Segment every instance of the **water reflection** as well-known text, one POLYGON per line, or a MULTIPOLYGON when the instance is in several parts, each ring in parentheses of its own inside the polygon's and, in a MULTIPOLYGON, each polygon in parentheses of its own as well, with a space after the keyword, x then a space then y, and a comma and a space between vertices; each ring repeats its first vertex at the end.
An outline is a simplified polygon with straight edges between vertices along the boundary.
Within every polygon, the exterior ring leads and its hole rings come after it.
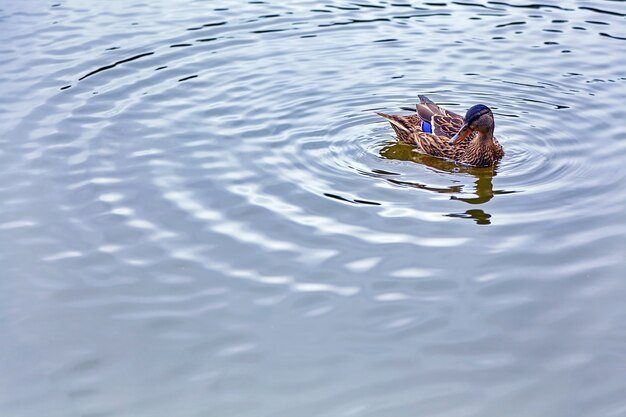
MULTIPOLYGON (((487 203, 496 195, 515 193, 515 191, 493 190, 493 179, 497 174, 498 165, 482 168, 464 166, 427 155, 417 153, 410 145, 394 142, 383 147, 380 152, 381 156, 387 159, 410 161, 424 165, 434 170, 452 173, 459 173, 471 175, 476 178, 474 190, 467 192, 464 185, 457 184, 444 187, 434 187, 415 182, 398 180, 392 178, 387 180, 395 184, 422 189, 442 194, 451 194, 450 199, 464 202, 468 204, 479 205, 487 203), (471 198, 457 195, 472 194, 471 198)), ((473 208, 461 213, 450 213, 445 216, 460 218, 469 218, 482 225, 489 224, 492 216, 481 209, 473 208)))

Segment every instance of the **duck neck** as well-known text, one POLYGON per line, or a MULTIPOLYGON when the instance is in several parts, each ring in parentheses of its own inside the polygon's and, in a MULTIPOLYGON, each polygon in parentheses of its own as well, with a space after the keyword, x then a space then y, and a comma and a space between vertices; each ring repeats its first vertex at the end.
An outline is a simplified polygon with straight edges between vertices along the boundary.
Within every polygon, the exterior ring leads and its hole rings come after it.
POLYGON ((489 133, 478 132, 474 139, 470 143, 468 147, 469 153, 476 155, 483 155, 489 153, 489 149, 492 147, 490 145, 492 142, 491 138, 494 136, 487 134, 489 133))
POLYGON ((496 146, 493 137, 493 132, 478 132, 474 139, 470 143, 467 148, 464 162, 474 166, 484 167, 492 165, 497 158, 496 155, 496 146))
POLYGON ((476 138, 478 142, 483 143, 488 143, 493 141, 493 130, 488 130, 490 131, 482 132, 478 131, 477 134, 476 138))

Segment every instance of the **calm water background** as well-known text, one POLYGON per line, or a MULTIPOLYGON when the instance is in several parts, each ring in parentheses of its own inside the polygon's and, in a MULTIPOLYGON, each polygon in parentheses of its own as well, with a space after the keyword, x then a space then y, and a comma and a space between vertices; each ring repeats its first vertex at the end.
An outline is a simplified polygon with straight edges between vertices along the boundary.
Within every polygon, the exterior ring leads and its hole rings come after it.
POLYGON ((626 417, 626 46, 626 2, 614 1, 531 3, 495 1, 440 2, 186 1, 1 1, 0 12, 0 415, 13 417, 56 416, 280 416, 626 417), (480 101, 496 111, 496 134, 508 153, 495 169, 471 170, 416 156, 393 144, 392 130, 374 111, 396 112, 415 103, 420 92, 458 112, 480 101))

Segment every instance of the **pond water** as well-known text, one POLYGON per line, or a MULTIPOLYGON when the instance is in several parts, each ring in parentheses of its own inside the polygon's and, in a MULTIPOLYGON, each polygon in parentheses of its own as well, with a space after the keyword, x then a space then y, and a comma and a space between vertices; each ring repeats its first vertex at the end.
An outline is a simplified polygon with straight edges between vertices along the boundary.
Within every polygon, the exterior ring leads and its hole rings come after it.
POLYGON ((79 0, 47 2, 0 0, 0 167, 0 414, 13 417, 198 416, 280 416, 626 417, 626 109, 626 3, 619 1, 542 2, 468 1, 419 3, 404 1, 226 1, 102 2, 79 0), (417 102, 420 93, 462 115, 471 104, 485 103, 495 111, 497 136, 507 154, 495 168, 472 169, 418 155, 394 141, 392 129, 375 111, 400 113, 417 102))

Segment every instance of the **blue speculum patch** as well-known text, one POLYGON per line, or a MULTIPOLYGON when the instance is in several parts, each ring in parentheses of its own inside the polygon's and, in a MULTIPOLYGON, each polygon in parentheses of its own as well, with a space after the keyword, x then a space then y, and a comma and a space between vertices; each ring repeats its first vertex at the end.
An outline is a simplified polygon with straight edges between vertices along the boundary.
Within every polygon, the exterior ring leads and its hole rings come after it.
POLYGON ((422 121, 421 123, 422 131, 426 133, 432 133, 432 127, 430 123, 425 121, 422 121))

